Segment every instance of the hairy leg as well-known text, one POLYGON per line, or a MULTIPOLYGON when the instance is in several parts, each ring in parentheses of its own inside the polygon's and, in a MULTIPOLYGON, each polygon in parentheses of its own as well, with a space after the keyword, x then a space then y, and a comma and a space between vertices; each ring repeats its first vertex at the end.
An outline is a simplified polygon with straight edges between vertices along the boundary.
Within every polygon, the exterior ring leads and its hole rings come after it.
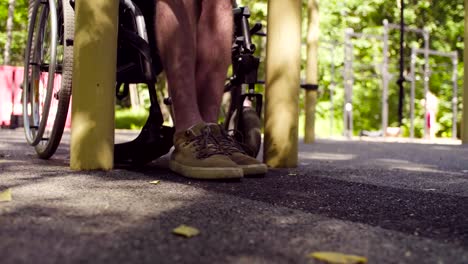
POLYGON ((167 77, 169 89, 173 104, 175 118, 176 132, 183 131, 196 124, 202 122, 197 100, 195 87, 196 83, 195 75, 196 59, 196 26, 199 10, 199 1, 195 0, 157 0, 156 5, 156 16, 155 20, 156 26, 157 45, 159 50, 164 69, 167 77))
POLYGON ((196 50, 197 54, 196 67, 196 80, 197 98, 201 116, 205 122, 210 122, 217 123, 223 90, 228 68, 231 62, 231 52, 233 29, 232 7, 231 0, 202 0, 200 18, 198 22, 197 33, 197 41, 196 50))

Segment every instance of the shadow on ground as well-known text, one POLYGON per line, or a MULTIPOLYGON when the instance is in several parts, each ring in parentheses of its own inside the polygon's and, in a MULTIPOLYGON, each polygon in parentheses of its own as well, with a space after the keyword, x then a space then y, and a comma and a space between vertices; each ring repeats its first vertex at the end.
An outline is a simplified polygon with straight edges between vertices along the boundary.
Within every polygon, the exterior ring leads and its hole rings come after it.
POLYGON ((306 257, 310 252, 328 250, 363 255, 369 258, 369 263, 468 263, 468 195, 447 190, 426 189, 419 179, 425 179, 425 183, 445 177, 457 179, 466 185, 465 162, 467 148, 455 147, 431 146, 432 155, 414 155, 425 149, 414 145, 410 151, 401 151, 401 145, 355 144, 348 145, 325 142, 314 146, 304 146, 301 151, 301 167, 293 169, 272 169, 265 178, 246 179, 236 182, 219 182, 197 181, 180 177, 167 169, 167 156, 142 168, 118 168, 109 172, 73 172, 68 169, 67 152, 62 150, 52 161, 40 161, 28 156, 34 153, 15 150, 0 159, 0 170, 4 179, 1 185, 17 190, 12 203, 0 205, 0 251, 3 263, 24 263, 34 261, 51 263, 152 263, 156 261, 163 263, 314 263, 306 257), (190 225, 202 230, 199 236, 187 240, 171 234, 171 230, 180 224, 190 225), (406 170, 394 165, 406 164, 431 170, 406 170), (461 156, 440 162, 440 156, 461 156), (159 185, 148 184, 154 180, 161 180, 159 185), (25 157, 32 159, 31 163, 21 161, 25 157))

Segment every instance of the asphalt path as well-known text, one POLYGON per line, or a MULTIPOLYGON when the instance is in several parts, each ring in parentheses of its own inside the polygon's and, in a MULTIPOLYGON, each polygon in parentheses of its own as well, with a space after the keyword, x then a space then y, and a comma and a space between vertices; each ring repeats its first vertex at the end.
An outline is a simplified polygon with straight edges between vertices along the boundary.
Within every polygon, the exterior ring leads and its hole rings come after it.
MULTIPOLYGON (((21 130, 5 130, 0 130, 0 191, 9 188, 12 192, 12 201, 0 203, 0 263, 265 263, 320 263, 308 256, 311 252, 328 251, 364 256, 372 263, 468 263, 468 147, 459 145, 330 140, 321 140, 311 145, 300 144, 299 167, 287 169, 271 169, 265 177, 226 182, 195 181, 178 176, 169 170, 167 156, 141 168, 117 168, 111 171, 73 171, 69 169, 68 137, 65 137, 58 152, 52 159, 46 161, 37 159, 33 148, 26 144, 21 130), (186 238, 172 234, 172 230, 183 223, 201 230, 198 236, 186 238), (159 179, 159 184, 150 184, 159 179)), ((119 131, 116 137, 123 142, 136 135, 133 132, 119 131)))

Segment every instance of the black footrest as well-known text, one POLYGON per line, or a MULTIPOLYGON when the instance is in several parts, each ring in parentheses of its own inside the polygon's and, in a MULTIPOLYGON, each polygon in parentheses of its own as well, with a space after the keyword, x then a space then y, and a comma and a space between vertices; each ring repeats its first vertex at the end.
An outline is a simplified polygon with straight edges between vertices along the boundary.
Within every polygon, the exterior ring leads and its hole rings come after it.
POLYGON ((121 165, 142 166, 168 153, 173 145, 173 136, 175 131, 173 127, 162 126, 158 128, 154 127, 144 128, 136 139, 130 142, 115 145, 114 154, 114 163, 117 165, 121 165))

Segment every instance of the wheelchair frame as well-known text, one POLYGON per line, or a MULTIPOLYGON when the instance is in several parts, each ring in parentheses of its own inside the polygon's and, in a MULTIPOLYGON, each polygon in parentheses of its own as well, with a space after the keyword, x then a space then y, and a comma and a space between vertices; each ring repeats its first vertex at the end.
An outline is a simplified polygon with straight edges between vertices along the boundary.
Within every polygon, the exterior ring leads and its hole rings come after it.
MULTIPOLYGON (((151 49, 145 18, 138 6, 131 0, 120 0, 117 62, 116 85, 116 96, 120 97, 125 96, 128 91, 128 83, 147 83, 151 102, 148 119, 138 137, 133 141, 115 145, 115 153, 114 160, 116 164, 145 164, 167 153, 173 145, 172 140, 174 131, 173 127, 163 126, 163 117, 158 101, 155 87, 157 75, 162 72, 162 67, 155 51, 151 49), (119 93, 120 86, 124 84, 124 94, 119 93)), ((262 102, 262 95, 255 92, 254 87, 257 82, 257 73, 260 60, 254 56, 255 49, 250 36, 260 31, 261 25, 257 23, 253 28, 249 27, 248 19, 251 11, 246 7, 239 7, 233 0, 234 36, 232 50, 232 59, 233 73, 225 87, 225 92, 231 92, 231 101, 225 127, 229 129, 240 130, 247 128, 243 116, 244 112, 250 121, 254 118, 254 127, 259 131, 262 102), (247 98, 256 102, 256 110, 245 111, 243 103, 247 98), (244 93, 241 89, 244 84, 249 86, 249 93, 244 93)), ((53 134, 57 146, 51 146, 47 149, 47 153, 41 153, 41 149, 37 149, 37 142, 42 140, 42 133, 35 133, 36 138, 27 141, 35 147, 39 157, 46 159, 54 154, 62 135, 64 123, 57 133, 53 134)), ((259 134, 254 136, 253 144, 255 149, 249 149, 248 153, 255 157, 258 153, 261 139, 259 134)), ((30 84, 25 81, 24 86, 26 88, 23 94, 27 97, 30 92, 30 84)), ((61 45, 73 45, 73 39, 62 39, 61 45)), ((65 0, 57 0, 58 5, 66 6, 65 0)), ((240 142, 248 134, 236 137, 240 142)), ((27 47, 27 56, 30 56, 31 48, 27 47)), ((26 113, 24 118, 28 120, 32 117, 26 113)), ((36 0, 44 4, 55 0, 42 1, 36 0)), ((74 0, 69 0, 70 5, 74 8, 74 0)), ((50 86, 46 95, 51 97, 50 86)), ((170 97, 163 101, 170 104, 170 97)), ((50 100, 46 104, 46 108, 50 107, 50 100)), ((39 126, 38 131, 46 129, 39 126)), ((54 67, 47 67, 51 70, 55 71, 54 67)), ((26 129, 37 129, 36 127, 29 127, 26 129)), ((47 116, 42 118, 47 122, 47 116)), ((43 109, 44 113, 50 109, 43 109)), ((53 8, 52 3, 48 8, 53 8)), ((29 61, 26 56, 24 61, 29 61)), ((22 103, 27 104, 27 99, 22 103)), ((26 121, 25 125, 31 126, 26 121)), ((55 27, 63 27, 62 24, 55 27)), ((69 96, 66 103, 69 104, 69 96)))

